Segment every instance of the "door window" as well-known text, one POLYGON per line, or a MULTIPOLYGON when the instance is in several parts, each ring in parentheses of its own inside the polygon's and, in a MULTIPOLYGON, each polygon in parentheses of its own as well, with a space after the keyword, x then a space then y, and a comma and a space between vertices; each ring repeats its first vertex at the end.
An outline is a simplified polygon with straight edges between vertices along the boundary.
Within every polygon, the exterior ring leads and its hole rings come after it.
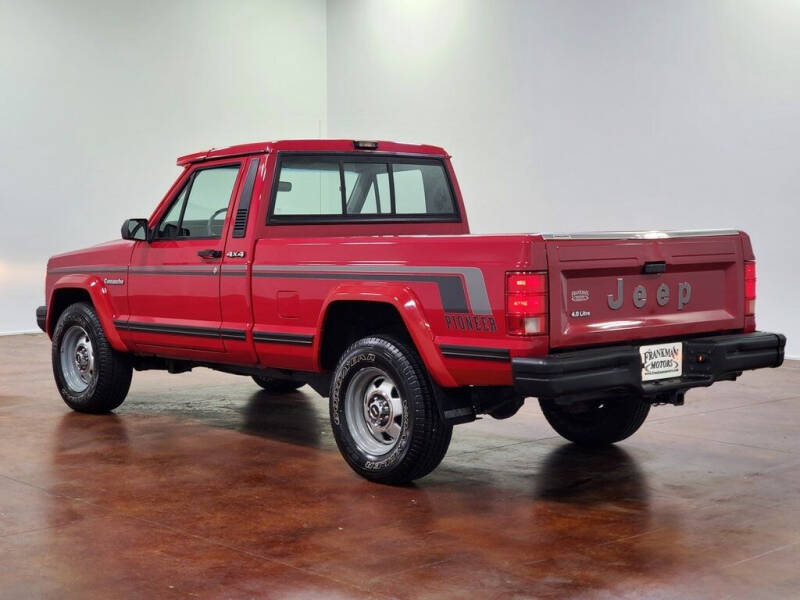
POLYGON ((228 208, 239 171, 240 164, 208 168, 195 171, 176 198, 157 228, 157 237, 171 239, 210 238, 215 239, 221 237, 228 208))

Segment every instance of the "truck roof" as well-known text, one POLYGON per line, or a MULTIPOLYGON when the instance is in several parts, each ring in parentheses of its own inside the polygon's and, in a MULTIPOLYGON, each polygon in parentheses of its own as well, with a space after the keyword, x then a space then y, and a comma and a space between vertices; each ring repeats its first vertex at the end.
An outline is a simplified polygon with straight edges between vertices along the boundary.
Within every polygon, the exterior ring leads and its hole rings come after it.
POLYGON ((332 139, 300 139, 296 140, 283 140, 243 144, 222 148, 212 148, 208 150, 182 156, 177 159, 177 165, 182 166, 197 162, 218 158, 284 151, 291 152, 363 152, 367 154, 377 152, 400 154, 448 156, 445 150, 438 146, 419 144, 408 144, 389 141, 372 141, 366 142, 358 140, 332 139), (364 147, 357 147, 360 143, 364 147))

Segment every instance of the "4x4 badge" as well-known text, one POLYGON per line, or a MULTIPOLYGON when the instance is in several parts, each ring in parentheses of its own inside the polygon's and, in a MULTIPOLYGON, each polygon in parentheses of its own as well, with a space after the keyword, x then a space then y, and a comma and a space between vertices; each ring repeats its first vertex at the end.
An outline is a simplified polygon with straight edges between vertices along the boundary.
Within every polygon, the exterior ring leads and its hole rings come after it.
POLYGON ((226 253, 226 257, 231 258, 244 258, 245 256, 245 252, 243 251, 229 251, 226 253))

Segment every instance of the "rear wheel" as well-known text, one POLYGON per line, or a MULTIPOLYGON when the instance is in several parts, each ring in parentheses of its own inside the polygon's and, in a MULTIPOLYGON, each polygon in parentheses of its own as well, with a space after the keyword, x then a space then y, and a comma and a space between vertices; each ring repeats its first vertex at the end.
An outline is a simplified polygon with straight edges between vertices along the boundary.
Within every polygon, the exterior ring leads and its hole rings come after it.
POLYGON ((369 480, 392 484, 406 483, 424 476, 436 468, 446 454, 451 438, 452 426, 444 423, 435 404, 432 386, 425 369, 415 351, 404 343, 392 337, 370 336, 357 341, 346 350, 335 370, 330 396, 330 408, 332 427, 337 444, 346 461, 357 473, 369 480))
POLYGON ((54 331, 52 346, 52 363, 55 379, 62 398, 69 407, 79 412, 96 413, 109 412, 122 404, 128 392, 132 376, 132 366, 129 356, 113 349, 107 339, 93 307, 86 303, 76 303, 66 308, 59 318, 54 331))
POLYGON ((644 422, 650 410, 650 404, 635 396, 623 396, 615 399, 582 402, 566 405, 557 405, 554 400, 540 399, 540 405, 547 420, 557 433, 568 440, 584 446, 599 446, 611 444, 627 438, 637 431, 644 422))
POLYGON ((290 379, 281 379, 264 376, 252 376, 252 379, 261 387, 266 391, 277 394, 288 393, 294 392, 305 384, 304 382, 290 379))

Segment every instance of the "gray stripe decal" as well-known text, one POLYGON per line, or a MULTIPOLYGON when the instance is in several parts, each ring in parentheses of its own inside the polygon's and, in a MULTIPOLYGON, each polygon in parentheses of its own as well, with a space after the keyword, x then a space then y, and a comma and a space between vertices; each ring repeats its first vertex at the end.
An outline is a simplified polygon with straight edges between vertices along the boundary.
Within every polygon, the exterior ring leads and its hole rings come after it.
POLYGON ((103 273, 112 273, 127 272, 128 267, 113 266, 107 265, 84 265, 86 266, 72 267, 60 267, 48 269, 48 274, 65 273, 81 273, 79 274, 96 272, 103 273))
MULTIPOLYGON (((447 312, 464 313, 469 312, 461 280, 463 278, 469 303, 474 314, 491 316, 492 312, 482 271, 476 267, 380 265, 332 265, 257 265, 253 267, 253 275, 257 277, 278 277, 313 278, 322 275, 329 278, 356 280, 360 279, 406 281, 428 281, 438 283, 443 306, 447 312)), ((247 265, 189 265, 117 267, 93 265, 81 267, 68 267, 52 269, 48 273, 86 273, 92 271, 103 273, 127 272, 141 274, 183 275, 198 276, 215 275, 215 269, 221 269, 221 274, 229 276, 244 276, 247 272, 247 265)))
POLYGON ((134 266, 130 267, 130 272, 140 274, 159 274, 182 275, 214 275, 219 268, 219 265, 172 265, 168 266, 134 266))
POLYGON ((449 312, 468 312, 466 305, 456 297, 464 295, 459 276, 463 277, 473 314, 492 315, 484 278, 481 269, 475 267, 381 265, 361 265, 340 266, 335 265, 254 265, 253 276, 308 277, 318 276, 323 273, 331 277, 358 280, 366 277, 353 275, 354 273, 369 274, 372 280, 389 279, 378 274, 391 274, 391 280, 417 280, 434 281, 439 283, 443 304, 449 312), (454 277, 458 284, 458 291, 454 285, 454 277))
POLYGON ((247 273, 247 265, 223 264, 221 266, 222 274, 228 276, 245 276, 247 273))
POLYGON ((163 266, 146 266, 130 267, 131 273, 144 274, 193 275, 217 275, 221 271, 223 275, 236 276, 244 276, 247 272, 247 265, 242 265, 213 264, 211 265, 185 265, 163 266))
POLYGON ((212 276, 217 274, 214 269, 221 270, 223 275, 236 276, 244 276, 247 272, 247 265, 184 265, 162 266, 147 266, 117 267, 98 265, 89 265, 78 267, 66 267, 49 269, 48 273, 54 274, 75 273, 83 274, 98 273, 122 273, 127 272, 144 275, 189 275, 212 276))
POLYGON ((419 281, 437 283, 443 308, 446 312, 457 313, 468 313, 467 298, 460 278, 453 275, 443 275, 439 276, 414 274, 405 275, 395 274, 377 274, 365 273, 356 275, 344 273, 301 273, 290 271, 268 272, 260 273, 254 272, 253 277, 322 279, 336 279, 354 281, 398 281, 402 282, 419 281))

